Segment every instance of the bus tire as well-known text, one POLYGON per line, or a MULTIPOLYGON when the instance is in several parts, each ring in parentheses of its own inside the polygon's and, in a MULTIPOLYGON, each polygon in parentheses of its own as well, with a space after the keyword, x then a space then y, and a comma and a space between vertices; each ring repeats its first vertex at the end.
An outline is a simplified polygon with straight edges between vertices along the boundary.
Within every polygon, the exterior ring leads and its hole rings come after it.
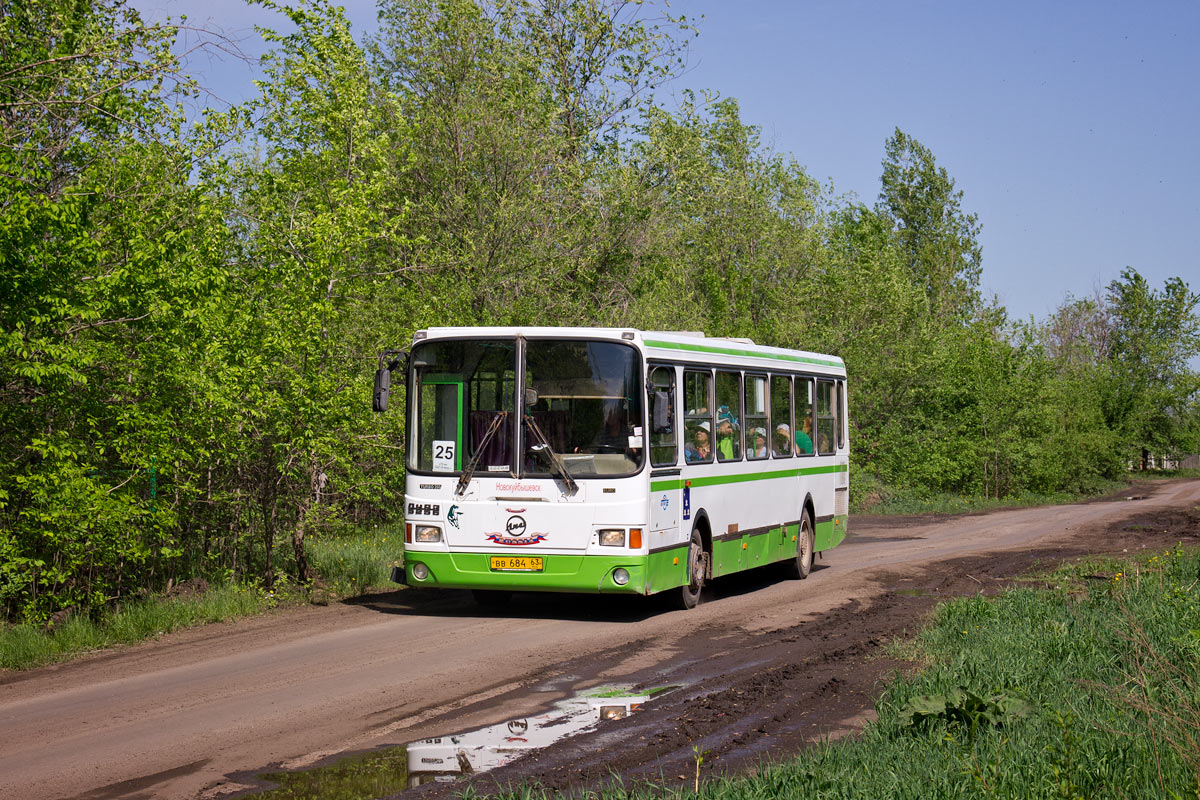
POLYGON ((476 604, 485 608, 492 608, 505 606, 511 601, 513 592, 509 590, 495 590, 473 589, 472 592, 476 604))
POLYGON ((806 510, 802 516, 797 543, 797 551, 794 558, 785 563, 785 572, 788 578, 795 579, 802 579, 807 578, 812 569, 814 554, 814 533, 810 513, 806 510))
POLYGON ((705 553, 701 536, 698 530, 694 529, 691 534, 687 559, 687 582, 680 588, 678 599, 680 607, 685 610, 689 610, 698 605, 705 584, 705 553))

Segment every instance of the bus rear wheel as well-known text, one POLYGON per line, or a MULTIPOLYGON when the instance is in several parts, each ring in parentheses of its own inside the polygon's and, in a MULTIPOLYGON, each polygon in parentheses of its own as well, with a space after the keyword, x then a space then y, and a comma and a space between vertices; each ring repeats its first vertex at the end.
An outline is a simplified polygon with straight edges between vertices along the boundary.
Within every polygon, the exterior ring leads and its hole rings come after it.
POLYGON ((689 546, 687 560, 687 582, 680 589, 678 599, 680 607, 686 610, 694 608, 699 602, 705 580, 705 561, 703 544, 699 531, 693 530, 689 546))
POLYGON ((799 533, 797 539, 797 551, 794 558, 785 563, 785 571, 788 578, 795 579, 802 579, 807 578, 812 569, 814 553, 814 535, 812 522, 809 513, 805 511, 800 522, 799 533))

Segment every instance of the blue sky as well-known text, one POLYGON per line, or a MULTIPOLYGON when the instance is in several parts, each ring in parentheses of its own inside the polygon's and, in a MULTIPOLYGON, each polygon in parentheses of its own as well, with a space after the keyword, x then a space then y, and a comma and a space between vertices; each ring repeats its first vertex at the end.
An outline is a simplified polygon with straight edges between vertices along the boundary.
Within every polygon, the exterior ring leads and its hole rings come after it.
MULTIPOLYGON (((964 193, 963 206, 982 222, 983 289, 996 294, 1014 318, 1045 317, 1069 295, 1087 296, 1117 278, 1124 267, 1133 266, 1156 287, 1176 275, 1200 291, 1200 92, 1200 2, 953 2, 942 0, 917 2, 717 0, 673 0, 670 10, 695 18, 701 35, 691 41, 686 74, 659 94, 668 104, 680 88, 708 89, 739 100, 744 122, 762 127, 763 141, 777 153, 790 154, 816 179, 871 205, 876 199, 885 139, 898 127, 927 145, 964 193)), ((236 0, 134 0, 133 5, 154 18, 187 13, 190 23, 221 29, 257 55, 253 24, 273 21, 273 16, 236 0)), ((219 96, 235 101, 251 93, 252 68, 235 60, 199 57, 191 65, 219 96)), ((345 7, 357 31, 369 32, 375 21, 373 2, 348 2, 345 7)))

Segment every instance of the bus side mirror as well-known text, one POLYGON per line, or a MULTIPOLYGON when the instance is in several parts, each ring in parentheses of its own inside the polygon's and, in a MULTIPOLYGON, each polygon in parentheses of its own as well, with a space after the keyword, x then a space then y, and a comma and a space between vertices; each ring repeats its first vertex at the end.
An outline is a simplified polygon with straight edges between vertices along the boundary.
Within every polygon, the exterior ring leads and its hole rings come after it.
POLYGON ((377 370, 374 381, 373 406, 373 412, 385 412, 387 408, 390 385, 391 371, 385 367, 377 370))
POLYGON ((652 434, 663 434, 671 432, 670 395, 665 391, 654 391, 652 395, 653 399, 652 416, 652 434))

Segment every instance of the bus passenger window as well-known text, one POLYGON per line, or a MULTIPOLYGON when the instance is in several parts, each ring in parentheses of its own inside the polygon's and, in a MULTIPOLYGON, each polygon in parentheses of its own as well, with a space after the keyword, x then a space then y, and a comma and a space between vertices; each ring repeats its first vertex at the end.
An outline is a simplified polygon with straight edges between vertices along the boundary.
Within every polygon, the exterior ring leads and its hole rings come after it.
POLYGON ((834 383, 830 381, 820 381, 817 385, 817 405, 816 409, 817 423, 817 451, 821 456, 834 453, 836 438, 836 412, 834 404, 834 383))
POLYGON ((768 457, 770 448, 767 427, 768 423, 767 402, 767 379, 762 376, 746 375, 744 385, 745 390, 744 403, 746 418, 746 459, 764 459, 768 457))
POLYGON ((795 433, 796 451, 798 455, 811 455, 814 451, 812 435, 813 427, 813 381, 810 377, 796 380, 796 424, 795 433))
POLYGON ((837 405, 836 403, 838 421, 837 430, 838 449, 844 449, 847 423, 847 416, 846 409, 847 407, 845 387, 845 381, 838 381, 837 386, 837 405))
POLYGON ((742 442, 742 426, 740 373, 718 371, 716 378, 716 432, 714 446, 719 461, 741 460, 742 442))
POLYGON ((712 439, 713 420, 712 401, 712 376, 710 372, 688 370, 684 376, 684 387, 686 408, 685 417, 686 434, 685 449, 685 460, 688 464, 711 462, 713 458, 712 439))
POLYGON ((793 454, 792 435, 792 384, 789 377, 776 375, 771 377, 771 441, 772 455, 776 457, 789 457, 793 454))

